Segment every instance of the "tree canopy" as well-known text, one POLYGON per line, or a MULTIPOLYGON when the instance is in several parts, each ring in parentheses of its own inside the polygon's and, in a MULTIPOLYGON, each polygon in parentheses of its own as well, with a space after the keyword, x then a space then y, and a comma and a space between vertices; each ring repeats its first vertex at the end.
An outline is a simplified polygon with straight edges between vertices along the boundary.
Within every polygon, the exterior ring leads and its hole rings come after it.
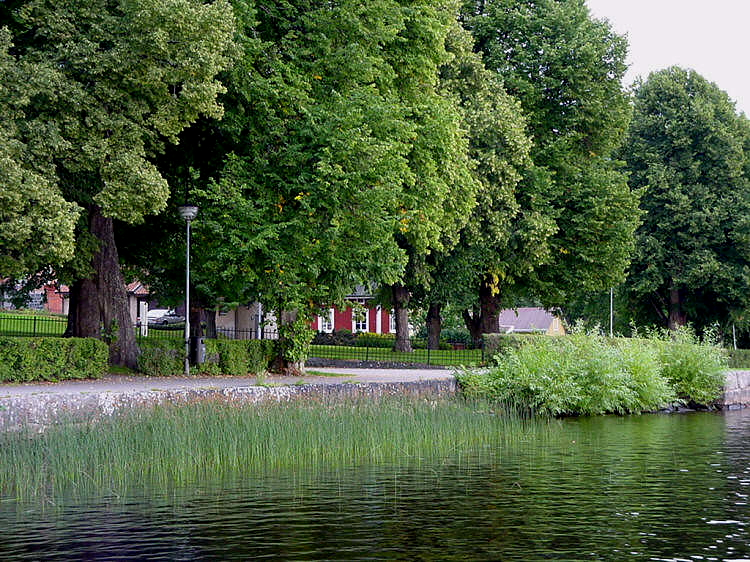
MULTIPOLYGON (((11 88, 5 109, 17 108, 3 128, 16 140, 15 151, 25 146, 47 185, 58 187, 50 202, 64 208, 59 217, 72 216, 78 209, 75 260, 68 263, 67 275, 72 282, 70 328, 74 335, 99 337, 103 330, 110 337, 112 362, 135 365, 135 348, 112 230, 112 219, 135 223, 164 208, 170 188, 151 159, 162 150, 164 142, 176 142, 180 131, 202 114, 219 117, 222 109, 215 99, 223 88, 215 75, 228 64, 234 22, 230 5, 224 1, 206 3, 194 0, 136 0, 111 3, 106 0, 34 0, 16 5, 11 46, 5 39, 3 65, 27 81, 31 89, 11 88), (67 203, 59 201, 58 192, 67 203)), ((70 245, 70 228, 67 222, 59 240, 70 245)), ((59 251, 57 272, 66 275, 59 263, 70 255, 59 251)), ((25 164, 22 153, 15 163, 25 164)))
MULTIPOLYGON (((620 83, 625 70, 626 40, 612 31, 608 23, 592 19, 583 0, 486 0, 464 2, 463 21, 474 37, 477 50, 483 53, 486 67, 497 74, 508 93, 520 101, 533 144, 530 151, 531 165, 526 167, 515 193, 519 210, 505 246, 501 245, 477 292, 480 297, 473 315, 495 315, 501 302, 521 296, 534 297, 547 305, 558 305, 580 290, 608 287, 623 278, 633 247, 633 233, 638 221, 637 193, 631 192, 613 152, 623 140, 631 113, 628 97, 620 83)), ((493 319, 479 321, 486 326, 497 324, 493 319)))
POLYGON ((744 114, 738 115, 728 95, 694 71, 673 67, 652 74, 636 88, 635 113, 628 137, 621 153, 627 164, 631 186, 642 191, 643 222, 637 232, 637 251, 627 282, 632 304, 646 317, 672 329, 689 321, 701 327, 715 321, 724 323, 731 319, 747 324, 744 312, 750 303, 750 185, 748 181, 750 166, 750 124, 744 114))

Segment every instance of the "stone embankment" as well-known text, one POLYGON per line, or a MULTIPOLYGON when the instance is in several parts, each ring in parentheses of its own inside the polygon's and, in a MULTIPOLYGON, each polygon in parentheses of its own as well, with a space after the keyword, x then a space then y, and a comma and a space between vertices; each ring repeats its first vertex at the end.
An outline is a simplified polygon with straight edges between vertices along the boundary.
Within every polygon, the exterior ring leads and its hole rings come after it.
POLYGON ((737 370, 728 372, 723 394, 717 402, 717 406, 728 409, 735 409, 744 408, 750 406, 750 371, 746 370, 737 370))
POLYGON ((42 428, 64 420, 86 421, 99 419, 136 408, 167 404, 182 404, 200 401, 219 401, 229 403, 258 403, 271 401, 280 402, 300 399, 324 401, 345 398, 397 396, 412 396, 430 398, 455 394, 457 387, 455 379, 448 370, 431 370, 427 371, 390 369, 371 371, 351 369, 321 369, 327 376, 307 376, 299 378, 268 377, 259 382, 255 377, 182 377, 158 378, 111 376, 97 381, 73 381, 57 383, 14 385, 0 385, 0 430, 28 427, 42 428))
MULTIPOLYGON (((64 420, 86 421, 99 419, 136 408, 165 404, 181 404, 205 400, 238 403, 280 402, 300 399, 325 401, 346 398, 396 396, 416 396, 430 399, 455 394, 457 390, 456 380, 450 371, 437 369, 422 370, 406 369, 361 369, 332 368, 315 370, 319 375, 299 378, 268 377, 262 382, 253 377, 190 377, 158 378, 111 376, 97 381, 73 381, 58 383, 0 385, 0 430, 16 429, 24 427, 42 428, 64 420)), ((715 406, 725 409, 736 409, 750 406, 750 371, 732 371, 727 374, 725 390, 715 406)))

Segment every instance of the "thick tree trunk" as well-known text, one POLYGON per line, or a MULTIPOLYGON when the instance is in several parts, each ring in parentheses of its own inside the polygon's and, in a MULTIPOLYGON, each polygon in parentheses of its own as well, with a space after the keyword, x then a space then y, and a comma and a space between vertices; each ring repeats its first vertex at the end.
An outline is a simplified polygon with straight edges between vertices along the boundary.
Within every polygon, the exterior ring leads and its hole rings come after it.
POLYGON ((394 351, 409 352, 413 351, 409 334, 409 323, 408 308, 410 300, 410 295, 408 289, 404 286, 400 284, 392 285, 392 301, 395 319, 396 339, 394 346, 394 351))
POLYGON ((99 248, 92 260, 93 274, 88 278, 75 281, 70 288, 71 296, 66 334, 75 337, 91 337, 103 340, 108 343, 110 351, 110 364, 135 368, 137 363, 137 345, 127 303, 127 297, 124 279, 120 270, 119 259, 115 243, 112 219, 103 216, 99 207, 94 205, 89 210, 89 232, 99 241, 99 248))
POLYGON ((216 313, 215 309, 204 309, 205 315, 205 335, 207 338, 214 339, 217 337, 216 322, 216 313))
POLYGON ((474 347, 481 347, 482 337, 482 325, 480 312, 476 308, 471 311, 467 309, 462 311, 462 316, 467 329, 471 336, 474 347))
POLYGON ((427 344, 428 349, 435 350, 439 349, 440 336, 441 330, 441 304, 437 303, 431 303, 428 308, 426 321, 427 325, 427 331, 428 335, 427 344))
POLYGON ((676 330, 680 327, 686 325, 688 319, 682 309, 682 302, 679 289, 675 288, 671 288, 670 291, 669 312, 668 323, 668 329, 672 331, 676 330))
POLYGON ((501 310, 501 302, 499 293, 494 292, 484 281, 480 287, 479 295, 480 299, 481 321, 481 326, 482 334, 489 333, 499 333, 499 317, 501 310))

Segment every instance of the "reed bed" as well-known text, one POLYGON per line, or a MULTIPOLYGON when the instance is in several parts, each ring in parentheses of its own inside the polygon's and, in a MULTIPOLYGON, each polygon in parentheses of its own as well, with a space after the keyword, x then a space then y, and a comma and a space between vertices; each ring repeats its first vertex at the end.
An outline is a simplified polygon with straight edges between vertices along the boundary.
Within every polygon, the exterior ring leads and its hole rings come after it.
POLYGON ((489 407, 460 400, 421 401, 401 399, 384 399, 377 401, 272 404, 251 406, 210 403, 162 407, 133 412, 118 418, 84 424, 61 424, 36 435, 24 432, 0 434, 0 499, 26 501, 82 494, 126 495, 129 490, 140 487, 169 488, 241 475, 252 475, 281 470, 310 471, 376 463, 419 463, 444 458, 454 460, 482 450, 496 451, 522 440, 541 422, 504 416, 489 407))

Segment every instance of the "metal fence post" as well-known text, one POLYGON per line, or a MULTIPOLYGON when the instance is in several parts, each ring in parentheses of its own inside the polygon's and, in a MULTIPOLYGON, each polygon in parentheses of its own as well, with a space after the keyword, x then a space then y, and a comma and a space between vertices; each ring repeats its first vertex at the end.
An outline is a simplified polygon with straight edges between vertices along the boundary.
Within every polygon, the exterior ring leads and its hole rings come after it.
POLYGON ((37 332, 37 318, 38 317, 34 316, 33 321, 33 335, 36 336, 37 332))
POLYGON ((430 348, 429 343, 428 341, 426 345, 427 349, 427 364, 429 367, 430 363, 431 352, 430 348))

